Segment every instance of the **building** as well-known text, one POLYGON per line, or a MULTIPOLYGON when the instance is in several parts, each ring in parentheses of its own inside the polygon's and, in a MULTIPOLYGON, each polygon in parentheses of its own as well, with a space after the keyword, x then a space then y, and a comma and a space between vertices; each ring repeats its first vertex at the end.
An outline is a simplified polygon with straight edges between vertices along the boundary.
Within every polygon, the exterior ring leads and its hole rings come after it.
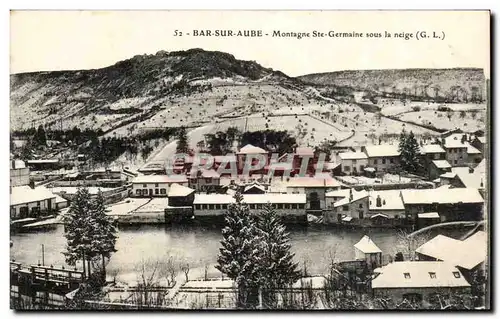
POLYGON ((219 190, 220 186, 220 176, 218 172, 213 169, 192 169, 189 174, 189 186, 199 192, 215 192, 219 190))
POLYGON ((362 151, 367 155, 368 159, 368 166, 373 168, 377 171, 381 171, 386 172, 391 170, 395 168, 399 165, 400 161, 400 153, 397 145, 382 144, 384 145, 371 145, 362 147, 362 151))
POLYGON ((432 180, 438 178, 442 175, 451 172, 452 167, 448 161, 444 160, 434 160, 429 163, 427 167, 428 169, 428 178, 432 180))
POLYGON ((468 162, 468 155, 467 151, 469 146, 466 135, 461 133, 455 133, 441 139, 441 146, 445 149, 446 153, 446 160, 453 166, 466 166, 468 162))
POLYGON ((349 196, 338 201, 334 203, 332 208, 328 211, 325 212, 324 217, 325 222, 330 223, 335 223, 350 222, 354 219, 355 220, 363 220, 368 213, 369 205, 369 196, 368 192, 364 191, 357 192, 349 188, 349 196))
POLYGON ((240 174, 244 171, 244 166, 247 161, 248 157, 252 158, 252 166, 259 166, 263 168, 254 170, 249 172, 250 175, 255 174, 265 174, 264 167, 269 164, 269 152, 259 147, 254 146, 250 144, 248 144, 243 147, 236 153, 237 161, 237 167, 240 174), (255 159, 259 157, 262 156, 264 160, 264 163, 258 163, 258 159, 255 159))
POLYGON ((372 269, 374 269, 380 266, 382 262, 382 251, 369 237, 365 235, 354 245, 355 251, 355 260, 365 260, 368 266, 372 269))
POLYGON ((325 195, 325 206, 328 210, 328 208, 332 209, 334 203, 348 197, 351 191, 352 190, 347 188, 345 189, 340 189, 332 191, 327 192, 325 195))
POLYGON ((437 168, 436 164, 441 163, 446 160, 446 151, 438 144, 428 144, 421 147, 421 153, 422 163, 427 172, 427 177, 431 179, 431 180, 435 179, 445 172, 439 174, 441 171, 441 169, 437 168))
POLYGON ((488 240, 487 235, 484 231, 479 231, 464 240, 458 240, 442 235, 438 235, 416 249, 416 252, 419 260, 432 261, 443 261, 459 268, 464 275, 480 269, 484 264, 487 257, 488 249, 488 240))
POLYGON ((392 225, 396 226, 405 224, 405 207, 402 198, 399 196, 400 192, 399 190, 383 190, 379 191, 369 191, 369 210, 366 217, 371 220, 373 225, 392 225))
POLYGON ((174 183, 177 183, 183 186, 188 186, 188 179, 183 175, 142 175, 136 177, 132 182, 132 196, 137 197, 166 197, 170 186, 174 183))
POLYGON ((485 150, 486 141, 486 137, 484 136, 475 136, 472 138, 471 145, 474 147, 484 154, 485 150))
POLYGON ((474 188, 455 188, 442 187, 434 189, 406 189, 401 191, 401 197, 405 206, 406 216, 409 220, 416 221, 417 215, 422 213, 433 212, 439 213, 442 222, 449 221, 467 221, 480 220, 483 218, 482 211, 484 200, 478 190, 474 188))
POLYGON ((453 294, 470 293, 470 285, 457 267, 447 262, 435 261, 402 261, 400 262, 394 262, 375 270, 374 278, 371 283, 372 290, 374 298, 391 298, 396 302, 400 302, 405 299, 414 302, 418 302, 427 301, 437 294, 453 294))
POLYGON ((481 151, 470 144, 468 144, 467 149, 467 160, 469 165, 473 165, 474 166, 480 163, 484 157, 481 151))
POLYGON ((338 156, 340 160, 341 164, 341 170, 343 174, 348 175, 356 175, 363 174, 365 169, 368 165, 368 158, 366 154, 362 152, 347 152, 345 153, 340 153, 338 156))
MULTIPOLYGON (((304 223, 307 222, 306 213, 306 194, 281 194, 267 193, 265 194, 243 194, 243 202, 247 204, 252 214, 256 214, 262 211, 266 204, 271 204, 279 216, 281 216, 284 222, 304 223)), ((232 195, 224 194, 195 194, 193 205, 193 211, 196 220, 213 220, 223 222, 224 214, 228 209, 230 204, 235 203, 235 199, 232 195)))
POLYGON ((34 159, 32 160, 28 160, 27 162, 27 166, 31 168, 30 169, 34 171, 49 170, 56 170, 61 168, 62 164, 59 159, 34 159))
POLYGON ((10 216, 12 220, 27 218, 36 218, 40 216, 49 215, 57 210, 56 199, 56 195, 46 188, 42 186, 32 188, 29 186, 19 186, 15 187, 11 187, 10 202, 10 216))
POLYGON ((307 210, 318 211, 325 209, 326 205, 326 194, 328 191, 340 189, 341 185, 338 181, 330 176, 321 176, 305 177, 296 177, 290 178, 286 185, 286 192, 289 194, 306 194, 307 198, 307 210))
POLYGON ((26 167, 25 162, 21 160, 11 160, 10 163, 10 185, 13 187, 20 186, 29 185, 30 179, 30 171, 28 167, 26 167))
POLYGON ((168 205, 174 207, 183 207, 192 206, 194 201, 194 194, 195 190, 177 183, 171 184, 167 195, 168 197, 168 205))

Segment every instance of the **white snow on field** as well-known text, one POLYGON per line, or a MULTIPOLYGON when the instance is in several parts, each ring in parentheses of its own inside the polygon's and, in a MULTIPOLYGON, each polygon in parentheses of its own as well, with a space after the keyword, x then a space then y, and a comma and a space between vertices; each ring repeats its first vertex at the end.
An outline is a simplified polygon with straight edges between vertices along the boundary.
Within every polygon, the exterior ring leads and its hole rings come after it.
POLYGON ((460 112, 452 112, 450 113, 431 110, 425 110, 427 111, 412 112, 401 114, 398 118, 402 120, 427 125, 431 125, 440 129, 451 130, 457 128, 459 128, 467 132, 473 132, 480 129, 484 129, 486 112, 480 112, 476 113, 473 119, 470 112, 465 112, 463 119, 459 113, 460 112), (451 119, 447 116, 451 114, 451 119))
POLYGON ((146 204, 149 200, 149 198, 128 198, 128 199, 107 207, 107 215, 117 216, 120 215, 125 215, 135 210, 142 205, 146 204))
POLYGON ((358 184, 363 185, 381 184, 408 183, 413 179, 405 177, 401 177, 397 175, 385 174, 383 179, 377 178, 370 178, 363 176, 346 176, 336 177, 340 180, 346 183, 354 185, 358 184))
POLYGON ((153 199, 143 206, 142 206, 135 211, 135 212, 139 213, 156 212, 163 212, 168 206, 168 198, 153 198, 153 199))

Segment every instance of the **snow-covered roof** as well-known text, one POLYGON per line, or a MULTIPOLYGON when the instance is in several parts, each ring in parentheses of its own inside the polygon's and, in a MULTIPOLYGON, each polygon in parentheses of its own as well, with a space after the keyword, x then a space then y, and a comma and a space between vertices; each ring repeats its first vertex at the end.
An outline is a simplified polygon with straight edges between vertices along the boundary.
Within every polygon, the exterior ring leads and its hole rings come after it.
POLYGON ((408 189, 402 190, 403 202, 406 204, 431 204, 435 203, 444 204, 471 203, 484 203, 484 199, 476 188, 437 188, 435 189, 408 189))
POLYGON ((43 186, 38 186, 33 189, 28 186, 18 186, 16 187, 12 187, 10 197, 10 206, 17 205, 33 202, 40 201, 50 199, 55 199, 57 196, 48 189, 43 186))
POLYGON ((465 140, 462 143, 462 137, 467 134, 462 133, 455 133, 445 138, 445 142, 443 146, 446 148, 467 148, 469 143, 465 140))
POLYGON ((475 167, 474 168, 474 172, 486 173, 486 160, 484 159, 482 159, 480 163, 475 167))
POLYGON ((475 267, 486 259, 487 253, 487 237, 485 232, 480 231, 465 240, 461 241, 442 235, 438 235, 416 249, 417 253, 425 255, 469 270, 475 267))
POLYGON ((339 189, 341 190, 336 190, 328 192, 324 195, 327 197, 348 197, 349 195, 350 189, 339 189))
POLYGON ((368 158, 366 154, 362 152, 346 152, 344 153, 340 153, 338 156, 343 160, 364 159, 366 159, 368 158))
POLYGON ((67 200, 60 196, 56 194, 54 194, 55 196, 55 200, 56 204, 58 204, 62 203, 67 202, 67 200))
POLYGON ((244 191, 245 192, 246 192, 251 189, 254 188, 256 188, 260 190, 261 191, 265 192, 265 187, 257 183, 255 183, 245 186, 244 191))
POLYGON ((27 161, 28 165, 30 164, 34 164, 51 163, 59 163, 59 159, 38 159, 36 160, 29 160, 27 161))
POLYGON ((26 168, 25 162, 21 160, 13 160, 11 161, 10 162, 10 169, 14 169, 15 166, 15 169, 22 169, 26 168))
POLYGON ((403 201, 400 195, 400 190, 382 190, 378 191, 370 191, 369 194, 370 196, 369 209, 377 211, 382 210, 403 210, 405 209, 403 201), (380 196, 382 206, 377 207, 377 197, 380 196))
POLYGON ((185 186, 175 183, 174 183, 170 186, 167 197, 184 197, 189 195, 195 191, 195 190, 185 186))
POLYGON ((313 156, 314 154, 314 149, 309 147, 297 147, 295 151, 295 154, 301 156, 313 156))
POLYGON ((484 136, 476 136, 477 139, 483 144, 487 143, 486 142, 486 137, 484 136))
POLYGON ((481 154, 481 153, 478 149, 471 145, 472 144, 466 143, 468 144, 467 147, 467 153, 470 154, 481 154))
POLYGON ((445 173, 440 175, 440 178, 446 178, 451 179, 455 177, 456 175, 455 173, 451 172, 447 172, 445 173))
POLYGON ((435 288, 444 287, 470 287, 470 285, 457 268, 453 265, 445 262, 435 261, 403 261, 390 263, 379 270, 380 274, 372 280, 372 289, 383 288, 423 288, 430 287, 435 288))
POLYGON ((364 253, 380 253, 383 251, 366 235, 365 235, 354 246, 357 249, 364 253))
POLYGON ((238 151, 237 154, 266 154, 269 153, 265 150, 259 147, 254 146, 250 144, 247 144, 238 151))
POLYGON ((369 196, 368 192, 363 190, 363 191, 356 192, 358 191, 352 191, 352 200, 350 200, 349 196, 350 194, 346 197, 334 203, 333 207, 339 207, 356 201, 360 200, 369 196))
POLYGON ((429 212, 427 213, 420 213, 418 214, 418 218, 427 219, 427 218, 431 219, 436 218, 440 218, 439 214, 436 212, 429 212))
POLYGON ((220 178, 220 175, 216 170, 212 169, 202 169, 196 170, 198 169, 194 169, 190 171, 190 176, 191 178, 195 178, 198 176, 198 172, 201 172, 201 178, 213 178, 215 179, 220 178))
MULTIPOLYGON (((263 204, 267 203, 276 204, 284 203, 293 204, 306 204, 306 194, 287 194, 267 193, 265 194, 243 194, 243 201, 248 204, 263 204)), ((232 195, 222 194, 195 194, 194 204, 228 204, 236 202, 232 195)))
POLYGON ((317 188, 324 187, 339 187, 340 183, 335 179, 331 177, 321 176, 314 176, 312 177, 298 177, 290 178, 286 186, 289 187, 319 187, 317 188))
POLYGON ((379 213, 373 215, 369 218, 372 219, 378 217, 389 218, 389 216, 385 214, 379 213))
POLYGON ((436 153, 445 153, 445 150, 438 144, 426 144, 428 145, 423 145, 421 148, 421 152, 425 154, 436 153))
POLYGON ((456 175, 458 178, 466 188, 471 188, 484 189, 486 185, 486 174, 484 173, 474 171, 473 173, 459 173, 456 175))
POLYGON ((443 169, 447 168, 451 168, 451 167, 450 163, 446 160, 433 160, 432 163, 438 168, 443 169))
POLYGON ((136 177, 136 178, 132 180, 132 183, 137 184, 158 183, 168 183, 166 184, 175 183, 187 183, 188 181, 185 175, 141 175, 136 177))
POLYGON ((368 157, 392 157, 399 156, 400 154, 398 145, 384 144, 382 145, 373 145, 365 146, 365 151, 368 157))

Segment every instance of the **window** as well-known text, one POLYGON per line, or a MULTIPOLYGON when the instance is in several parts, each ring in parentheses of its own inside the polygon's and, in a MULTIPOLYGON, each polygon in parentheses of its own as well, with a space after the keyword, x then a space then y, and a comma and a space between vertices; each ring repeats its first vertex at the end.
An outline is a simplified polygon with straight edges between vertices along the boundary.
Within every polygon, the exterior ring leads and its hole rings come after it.
POLYGON ((228 207, 228 205, 226 204, 222 204, 222 209, 227 209, 228 207))
POLYGON ((350 170, 350 166, 344 166, 344 171, 349 172, 350 170))
POLYGON ((377 165, 378 164, 378 160, 374 159, 376 160, 373 160, 374 165, 377 165))
POLYGON ((342 205, 343 211, 349 211, 349 209, 348 205, 344 205, 343 207, 342 205))
POLYGON ((394 218, 395 219, 399 219, 399 215, 395 215, 394 218))
POLYGON ((195 209, 200 210, 201 209, 201 205, 199 204, 195 204, 195 209))
POLYGON ((440 154, 439 153, 435 153, 434 155, 434 159, 437 160, 441 159, 440 158, 440 154))
POLYGON ((211 210, 215 209, 215 205, 214 204, 210 204, 208 205, 210 210, 211 210))
POLYGON ((361 202, 359 205, 359 208, 363 208, 363 204, 361 202))
POLYGON ((202 209, 205 210, 206 210, 208 205, 206 204, 202 204, 202 209))
POLYGON ((164 195, 165 193, 166 195, 166 189, 165 188, 161 188, 160 190, 160 194, 164 195))
POLYGON ((404 273, 404 278, 407 279, 411 279, 410 273, 404 273))
POLYGON ((157 183, 155 183, 155 187, 159 187, 159 184, 157 183))
POLYGON ((461 277, 460 272, 456 271, 458 272, 453 272, 454 277, 456 278, 460 278, 461 277))
POLYGON ((159 189, 157 188, 155 188, 155 195, 158 195, 159 193, 159 189))
POLYGON ((458 160, 454 160, 454 164, 458 164, 458 160))
POLYGON ((296 204, 291 204, 291 209, 297 209, 298 207, 298 205, 296 204))
POLYGON ((18 217, 23 218, 27 217, 28 213, 28 207, 20 207, 19 212, 20 212, 20 216, 18 217))
POLYGON ((277 205, 277 209, 283 209, 283 204, 277 204, 276 207, 277 205))
POLYGON ((256 205, 254 204, 250 204, 250 209, 256 209, 256 205))
POLYGON ((143 188, 147 188, 147 184, 143 184, 143 188))
POLYGON ((299 209, 304 209, 305 208, 305 204, 297 204, 299 205, 299 209))
POLYGON ((394 164, 394 159, 392 157, 390 160, 391 165, 392 164, 394 164))
POLYGON ((221 209, 221 204, 216 204, 215 207, 218 211, 219 210, 221 209))
POLYGON ((292 205, 288 204, 283 204, 283 208, 286 209, 290 209, 290 206, 292 205))
POLYGON ((15 207, 11 207, 10 213, 10 217, 13 218, 15 218, 16 214, 16 210, 15 207))
POLYGON ((212 179, 210 178, 205 178, 205 183, 209 184, 212 183, 212 179))
POLYGON ((141 189, 137 189, 136 191, 136 195, 141 195, 142 194, 142 190, 141 189))
POLYGON ((382 159, 382 164, 386 164, 386 159, 382 159))
POLYGON ((431 279, 436 279, 436 273, 434 272, 429 272, 429 275, 431 279))

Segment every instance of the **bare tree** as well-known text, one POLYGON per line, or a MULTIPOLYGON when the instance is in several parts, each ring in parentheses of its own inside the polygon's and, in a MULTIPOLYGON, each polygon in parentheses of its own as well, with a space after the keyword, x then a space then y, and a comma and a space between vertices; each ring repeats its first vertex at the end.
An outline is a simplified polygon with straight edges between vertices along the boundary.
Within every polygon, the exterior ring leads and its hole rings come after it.
POLYGON ((403 230, 399 230, 397 235, 396 252, 401 252, 405 258, 412 261, 416 259, 416 249, 425 243, 428 242, 429 238, 428 234, 424 233, 417 235, 411 236, 407 231, 403 230))
POLYGON ((189 281, 190 263, 185 259, 183 259, 180 264, 180 270, 184 273, 186 282, 189 281))

